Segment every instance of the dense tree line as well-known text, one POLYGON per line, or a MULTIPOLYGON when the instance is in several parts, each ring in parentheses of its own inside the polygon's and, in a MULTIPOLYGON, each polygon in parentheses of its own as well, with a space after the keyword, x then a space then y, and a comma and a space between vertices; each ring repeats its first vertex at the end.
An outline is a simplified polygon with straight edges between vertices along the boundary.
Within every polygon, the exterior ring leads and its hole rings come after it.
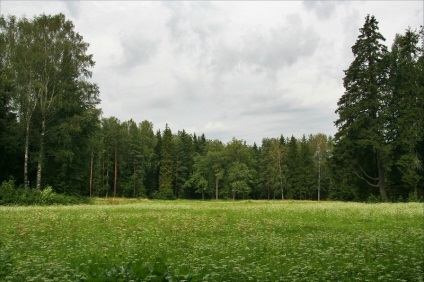
POLYGON ((86 54, 88 45, 74 29, 72 23, 61 14, 53 16, 42 15, 32 19, 9 17, 0 19, 0 182, 13 178, 18 186, 41 189, 50 185, 57 193, 102 197, 130 197, 208 199, 301 199, 314 200, 329 199, 362 201, 369 199, 393 200, 422 197, 424 184, 422 157, 424 153, 424 83, 423 28, 418 31, 409 29, 402 35, 397 35, 390 52, 382 42, 386 39, 378 32, 378 24, 374 17, 368 15, 352 50, 355 59, 345 72, 344 83, 345 91, 338 103, 337 133, 334 137, 321 134, 285 137, 264 138, 261 144, 247 145, 245 141, 234 138, 227 143, 188 133, 184 130, 173 132, 169 126, 155 132, 152 122, 121 121, 114 117, 100 117, 98 86, 89 80, 94 62, 91 55, 86 54))
POLYGON ((207 140, 204 135, 189 134, 183 130, 173 133, 169 126, 155 133, 151 122, 145 121, 137 124, 132 120, 122 122, 115 118, 102 118, 98 132, 93 136, 92 145, 90 182, 90 193, 94 196, 116 196, 162 198, 231 199, 269 198, 318 199, 318 189, 321 193, 321 197, 327 198, 330 191, 330 178, 328 161, 333 143, 333 138, 322 134, 306 136, 299 140, 295 138, 264 138, 261 145, 248 146, 243 140, 232 139, 227 145, 218 140, 207 140))

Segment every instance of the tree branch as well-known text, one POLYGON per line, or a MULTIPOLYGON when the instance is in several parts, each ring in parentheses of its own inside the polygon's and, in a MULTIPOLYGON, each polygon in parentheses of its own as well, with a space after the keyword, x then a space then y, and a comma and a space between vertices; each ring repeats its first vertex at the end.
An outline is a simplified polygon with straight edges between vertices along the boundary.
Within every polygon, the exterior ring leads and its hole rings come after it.
POLYGON ((373 187, 379 188, 378 187, 380 186, 377 184, 373 184, 371 183, 367 180, 361 176, 355 171, 355 173, 360 179, 364 181, 369 185, 373 187))
POLYGON ((379 180, 378 176, 377 178, 369 176, 364 170, 359 163, 358 161, 358 165, 363 174, 369 179, 372 180, 377 181, 379 180))

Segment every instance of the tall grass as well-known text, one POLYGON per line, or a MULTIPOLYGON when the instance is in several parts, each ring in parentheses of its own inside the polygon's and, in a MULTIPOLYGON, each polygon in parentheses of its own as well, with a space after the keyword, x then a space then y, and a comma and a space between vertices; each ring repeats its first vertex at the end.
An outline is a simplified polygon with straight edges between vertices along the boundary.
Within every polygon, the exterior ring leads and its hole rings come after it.
POLYGON ((173 201, 141 201, 123 204, 116 200, 104 201, 99 205, 86 206, 20 207, 0 207, 0 281, 231 281, 423 281, 424 246, 423 205, 418 203, 386 204, 372 204, 324 202, 254 201, 227 202, 173 201))

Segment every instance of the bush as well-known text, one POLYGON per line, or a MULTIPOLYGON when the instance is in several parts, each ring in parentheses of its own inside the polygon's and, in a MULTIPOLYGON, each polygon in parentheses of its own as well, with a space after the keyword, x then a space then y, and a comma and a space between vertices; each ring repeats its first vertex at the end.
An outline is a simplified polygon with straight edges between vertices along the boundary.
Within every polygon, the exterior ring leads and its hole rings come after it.
POLYGON ((408 202, 423 202, 424 198, 422 197, 417 196, 419 197, 417 197, 414 192, 411 192, 408 197, 408 202))
POLYGON ((367 203, 379 203, 381 202, 381 198, 382 197, 378 196, 371 194, 367 199, 367 203))
POLYGON ((12 204, 15 200, 16 195, 15 190, 15 184, 13 180, 8 180, 10 181, 5 181, 1 184, 0 189, 0 205, 5 205, 12 204))
POLYGON ((14 203, 14 204, 19 205, 36 205, 41 204, 41 198, 39 194, 40 192, 37 190, 32 189, 28 188, 18 188, 16 192, 16 199, 14 203))
POLYGON ((152 194, 152 198, 154 199, 169 200, 174 200, 175 198, 174 194, 173 194, 172 190, 166 190, 164 191, 157 191, 152 194))
POLYGON ((41 191, 33 189, 27 188, 22 188, 16 187, 13 180, 9 180, 2 183, 0 187, 0 205, 25 205, 23 206, 32 205, 52 205, 57 204, 61 205, 80 204, 86 204, 90 203, 90 199, 86 198, 61 194, 56 194, 51 186, 47 186, 46 188, 41 191))

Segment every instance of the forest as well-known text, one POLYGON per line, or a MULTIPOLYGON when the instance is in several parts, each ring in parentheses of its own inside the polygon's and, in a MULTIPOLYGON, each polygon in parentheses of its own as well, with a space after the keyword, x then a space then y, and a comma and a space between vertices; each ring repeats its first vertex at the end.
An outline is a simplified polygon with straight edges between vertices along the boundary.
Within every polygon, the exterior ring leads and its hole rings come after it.
POLYGON ((204 134, 188 133, 183 129, 172 129, 168 126, 155 132, 152 121, 119 120, 115 117, 104 117, 100 108, 101 89, 91 79, 94 62, 93 55, 88 53, 88 44, 63 14, 38 16, 30 18, 0 17, 0 183, 11 183, 17 191, 33 190, 41 191, 47 187, 59 194, 89 197, 137 197, 161 199, 282 199, 368 201, 416 201, 424 198, 424 172, 422 160, 424 155, 424 68, 423 26, 417 29, 407 28, 403 34, 397 34, 389 50, 374 16, 368 15, 352 48, 354 59, 345 73, 343 84, 345 92, 340 94, 337 110, 338 118, 335 122, 337 133, 333 136, 305 133, 300 139, 282 132, 280 136, 263 137, 261 144, 248 145, 244 140, 234 138, 227 143, 209 139, 204 134))

